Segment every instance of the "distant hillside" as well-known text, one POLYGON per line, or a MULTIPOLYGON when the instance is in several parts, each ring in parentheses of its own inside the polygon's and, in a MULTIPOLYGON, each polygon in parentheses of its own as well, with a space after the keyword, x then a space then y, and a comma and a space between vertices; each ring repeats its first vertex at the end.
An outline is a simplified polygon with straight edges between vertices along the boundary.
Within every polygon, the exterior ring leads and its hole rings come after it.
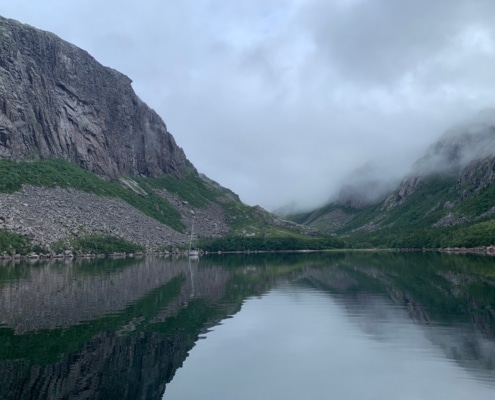
POLYGON ((194 239, 217 238, 227 236, 303 236, 316 233, 313 229, 282 220, 257 207, 248 207, 231 191, 198 173, 168 130, 161 118, 134 94, 130 79, 121 73, 100 64, 86 52, 52 34, 0 16, 0 253, 57 252, 65 249, 81 252, 143 251, 147 249, 168 249, 187 245, 194 222, 194 239))
POLYGON ((398 186, 367 204, 362 201, 362 194, 375 186, 364 184, 355 192, 359 194, 353 199, 351 191, 344 192, 347 196, 311 212, 290 215, 291 220, 317 228, 326 232, 342 235, 356 246, 419 247, 487 246, 495 243, 495 111, 485 111, 463 125, 450 130, 428 149, 427 154, 415 163, 411 172, 398 186))

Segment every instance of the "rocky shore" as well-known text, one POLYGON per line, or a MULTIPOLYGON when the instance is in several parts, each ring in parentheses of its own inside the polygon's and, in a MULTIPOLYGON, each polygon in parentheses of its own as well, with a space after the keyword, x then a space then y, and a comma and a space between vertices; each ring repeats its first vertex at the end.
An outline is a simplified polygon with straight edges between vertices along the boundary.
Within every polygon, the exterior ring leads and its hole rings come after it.
POLYGON ((462 254, 475 254, 488 255, 495 256, 495 246, 482 246, 480 247, 471 248, 459 247, 452 247, 444 248, 440 249, 440 251, 445 253, 462 254))

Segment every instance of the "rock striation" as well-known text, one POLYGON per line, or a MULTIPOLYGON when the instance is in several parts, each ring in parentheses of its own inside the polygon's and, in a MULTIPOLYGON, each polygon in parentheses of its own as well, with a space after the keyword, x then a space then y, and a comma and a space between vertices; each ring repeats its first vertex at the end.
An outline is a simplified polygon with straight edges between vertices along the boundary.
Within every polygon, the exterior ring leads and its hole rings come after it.
POLYGON ((179 178, 189 171, 195 170, 158 115, 137 97, 131 86, 131 79, 119 72, 101 65, 85 51, 48 32, 42 31, 16 21, 0 17, 0 159, 27 160, 54 157, 65 159, 106 179, 114 179, 122 175, 141 175, 153 177, 166 173, 179 178))

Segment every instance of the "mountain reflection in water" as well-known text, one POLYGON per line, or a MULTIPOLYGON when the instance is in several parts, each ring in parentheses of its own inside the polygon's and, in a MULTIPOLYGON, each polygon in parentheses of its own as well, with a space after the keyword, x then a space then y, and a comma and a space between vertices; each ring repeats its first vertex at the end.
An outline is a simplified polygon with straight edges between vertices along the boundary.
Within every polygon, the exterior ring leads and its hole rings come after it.
POLYGON ((278 398, 291 399, 329 397, 344 398, 493 399, 495 394, 495 260, 487 257, 388 253, 323 253, 309 254, 210 256, 191 262, 187 259, 102 260, 6 265, 0 267, 0 399, 207 399, 278 398))

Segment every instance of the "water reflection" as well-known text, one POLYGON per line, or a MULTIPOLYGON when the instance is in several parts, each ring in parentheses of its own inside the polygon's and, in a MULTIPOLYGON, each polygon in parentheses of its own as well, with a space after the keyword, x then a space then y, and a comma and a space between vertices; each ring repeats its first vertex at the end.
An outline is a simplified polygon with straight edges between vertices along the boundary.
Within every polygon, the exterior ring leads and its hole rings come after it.
POLYGON ((322 396, 340 398, 454 398, 494 398, 495 277, 494 260, 487 257, 450 256, 435 254, 328 254, 217 256, 191 261, 187 259, 98 260, 66 263, 59 262, 0 266, 0 399, 77 398, 100 399, 155 399, 206 398, 318 398, 322 396))
POLYGON ((278 287, 259 299, 252 298, 245 302, 241 313, 233 319, 228 320, 208 334, 207 339, 199 343, 166 390, 164 397, 176 400, 187 399, 313 399, 326 398, 349 399, 493 399, 495 386, 481 385, 473 379, 470 374, 445 357, 441 351, 427 339, 424 327, 411 324, 408 314, 382 298, 374 298, 370 307, 349 314, 346 309, 347 299, 331 296, 309 288, 291 284, 278 287), (380 321, 373 320, 367 313, 371 309, 380 321))
POLYGON ((30 266, 17 281, 10 278, 11 272, 4 270, 9 275, 0 288, 0 344, 0 399, 68 399, 72 398, 113 399, 160 398, 176 370, 182 363, 201 329, 217 321, 216 312, 209 311, 209 304, 217 303, 223 296, 229 275, 225 269, 215 266, 200 269, 184 260, 168 261, 157 259, 147 259, 140 261, 119 263, 104 261, 91 261, 62 266, 59 262, 30 266), (195 278, 194 290, 191 279, 193 270, 195 278))

